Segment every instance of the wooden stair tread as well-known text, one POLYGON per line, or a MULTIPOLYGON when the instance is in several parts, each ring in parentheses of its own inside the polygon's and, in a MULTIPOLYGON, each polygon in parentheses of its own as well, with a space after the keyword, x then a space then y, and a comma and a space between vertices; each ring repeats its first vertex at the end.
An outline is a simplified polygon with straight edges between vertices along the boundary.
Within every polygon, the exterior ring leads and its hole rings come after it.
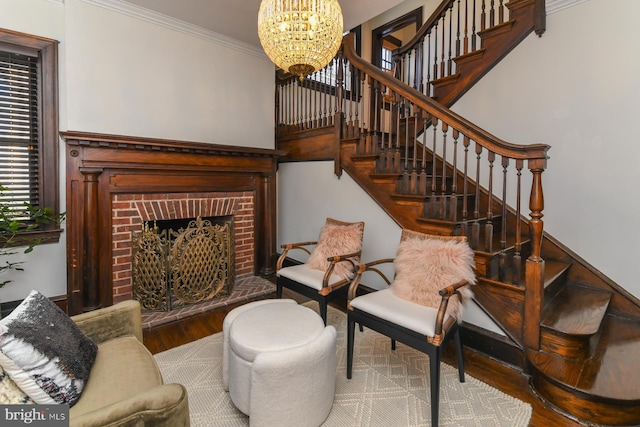
POLYGON ((620 404, 623 410, 631 405, 640 405, 640 360, 637 356, 640 352, 640 320, 627 319, 611 315, 606 315, 602 327, 602 332, 599 336, 599 340, 593 340, 591 355, 587 360, 570 359, 542 351, 536 352, 529 350, 530 359, 535 369, 534 376, 543 375, 545 380, 556 386, 577 391, 578 395, 589 396, 587 400, 592 401, 596 399, 604 400, 610 405, 620 404))
POLYGON ((581 335, 595 335, 598 331, 605 315, 611 298, 611 292, 568 283, 552 299, 544 310, 544 316, 541 322, 541 326, 564 334, 581 335))
MULTIPOLYGON (((545 260, 544 283, 545 287, 556 280, 561 276, 564 275, 570 266, 570 264, 564 262, 551 259, 545 260)), ((499 255, 499 252, 493 253, 489 253, 475 250, 477 256, 495 256, 499 255)), ((503 284, 501 282, 487 278, 483 278, 483 281, 496 285, 503 284)), ((525 268, 523 264, 521 282, 524 287, 525 279, 525 268)), ((529 243, 528 239, 523 245, 529 243)), ((527 260, 523 260, 523 262, 527 260)))
POLYGON ((378 154, 359 154, 352 156, 352 160, 355 162, 361 161, 365 162, 366 161, 377 160, 378 156, 378 154))
POLYGON ((385 173, 378 172, 370 174, 371 179, 392 179, 396 180, 402 177, 402 174, 397 172, 391 172, 385 173))
POLYGON ((611 398, 624 401, 640 403, 640 358, 636 357, 640 354, 640 322, 607 315, 607 321, 603 324, 604 329, 603 334, 609 340, 601 339, 595 351, 595 355, 585 366, 577 386, 580 390, 587 390, 594 395, 611 398))
MULTIPOLYGON (((414 200, 423 202, 434 196, 432 193, 426 194, 417 194, 397 193, 392 194, 392 198, 396 200, 414 200)), ((448 194, 444 194, 444 196, 451 198, 452 197, 456 197, 457 199, 461 199, 463 195, 455 194, 457 195, 448 194)), ((435 197, 442 197, 443 194, 440 193, 435 195, 435 197)), ((441 176, 437 176, 436 179, 441 181, 441 176)), ((380 176, 383 174, 376 174, 375 178, 380 176)), ((393 176, 391 173, 389 176, 393 176)), ((432 177, 427 177, 430 179, 432 177)))
POLYGON ((512 19, 504 22, 500 24, 495 25, 485 30, 479 31, 478 34, 481 38, 486 39, 486 38, 509 32, 511 30, 515 23, 512 19))

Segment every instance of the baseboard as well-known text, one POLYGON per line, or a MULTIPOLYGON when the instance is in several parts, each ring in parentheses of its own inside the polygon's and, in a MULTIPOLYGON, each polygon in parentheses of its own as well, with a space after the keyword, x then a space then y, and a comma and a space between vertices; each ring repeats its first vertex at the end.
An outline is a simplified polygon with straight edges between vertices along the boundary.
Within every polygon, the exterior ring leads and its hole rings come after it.
POLYGON ((466 347, 474 350, 486 356, 505 364, 513 366, 521 370, 525 370, 525 358, 523 350, 514 343, 507 337, 469 323, 463 322, 460 332, 463 344, 466 347))

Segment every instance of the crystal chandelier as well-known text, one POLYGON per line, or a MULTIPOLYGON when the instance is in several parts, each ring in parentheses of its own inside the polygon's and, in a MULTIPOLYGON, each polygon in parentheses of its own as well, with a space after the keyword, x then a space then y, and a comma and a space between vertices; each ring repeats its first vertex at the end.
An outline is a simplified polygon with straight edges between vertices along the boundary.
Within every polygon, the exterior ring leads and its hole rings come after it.
POLYGON ((291 73, 299 76, 301 80, 307 75, 326 66, 334 57, 341 43, 343 30, 343 20, 341 8, 337 0, 262 0, 259 11, 258 20, 258 35, 266 54, 275 65, 291 73))

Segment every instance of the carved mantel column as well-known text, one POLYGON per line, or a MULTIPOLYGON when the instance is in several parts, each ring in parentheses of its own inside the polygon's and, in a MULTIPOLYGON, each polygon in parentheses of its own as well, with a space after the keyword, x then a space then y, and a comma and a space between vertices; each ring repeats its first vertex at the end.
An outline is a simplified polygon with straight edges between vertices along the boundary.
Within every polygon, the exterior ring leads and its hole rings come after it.
POLYGON ((84 305, 84 311, 91 311, 101 307, 99 296, 99 279, 100 275, 99 260, 99 237, 100 223, 98 189, 99 177, 104 170, 93 168, 80 168, 80 172, 84 178, 84 238, 85 242, 84 249, 83 299, 84 305))
POLYGON ((257 214, 256 223, 258 230, 261 230, 262 239, 260 241, 260 245, 257 249, 257 253, 258 271, 261 276, 266 277, 275 275, 276 235, 276 229, 277 225, 276 218, 276 212, 277 206, 276 199, 276 183, 275 174, 265 174, 260 177, 257 214))

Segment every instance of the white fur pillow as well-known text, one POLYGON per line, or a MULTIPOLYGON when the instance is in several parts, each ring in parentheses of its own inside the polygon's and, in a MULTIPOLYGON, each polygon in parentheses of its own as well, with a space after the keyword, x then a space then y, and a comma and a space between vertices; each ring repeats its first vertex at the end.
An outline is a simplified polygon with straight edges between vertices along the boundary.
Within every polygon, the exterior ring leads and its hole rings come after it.
MULTIPOLYGON (((340 255, 346 255, 361 250, 364 227, 364 222, 352 223, 345 223, 328 218, 326 223, 321 230, 319 236, 317 244, 306 262, 308 267, 319 270, 326 271, 330 264, 327 260, 327 258, 340 255)), ((353 277, 353 265, 347 261, 343 261, 336 264, 333 273, 334 274, 344 279, 349 279, 353 277)), ((355 256, 353 261, 357 264, 361 258, 355 256)))
MULTIPOLYGON (((475 284, 476 280, 474 270, 474 253, 466 242, 433 238, 410 238, 400 242, 397 256, 394 261, 396 275, 391 287, 392 292, 400 298, 438 309, 442 298, 438 293, 441 289, 465 279, 471 284, 475 284)), ((449 299, 447 313, 454 315, 460 321, 462 316, 462 305, 457 295, 449 299)), ((473 295, 469 285, 459 289, 464 301, 473 295)))
POLYGON ((35 403, 30 397, 23 392, 4 370, 0 365, 0 404, 31 404, 35 403))

